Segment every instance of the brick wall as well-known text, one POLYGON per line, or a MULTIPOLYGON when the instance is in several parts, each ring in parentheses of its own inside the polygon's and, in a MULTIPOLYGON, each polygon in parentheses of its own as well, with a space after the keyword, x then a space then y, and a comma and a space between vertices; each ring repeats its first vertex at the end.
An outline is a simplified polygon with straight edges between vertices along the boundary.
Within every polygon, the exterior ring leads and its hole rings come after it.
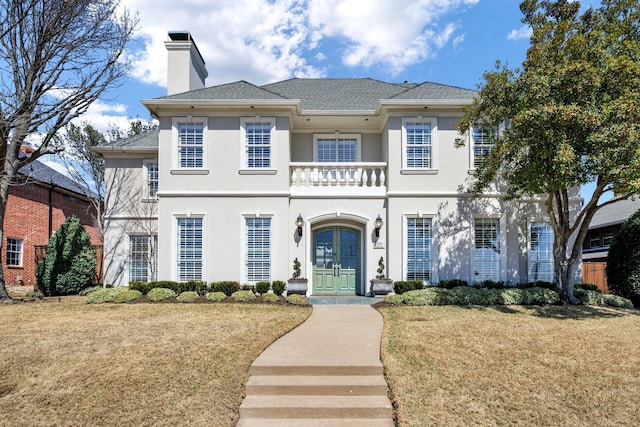
MULTIPOLYGON (((19 284, 19 277, 22 277, 22 283, 26 285, 35 285, 35 246, 47 245, 49 237, 49 189, 38 184, 28 183, 13 186, 10 191, 4 225, 4 238, 2 255, 2 265, 6 284, 10 285, 19 284), (22 267, 7 267, 6 262, 6 238, 23 239, 23 254, 22 267)), ((52 234, 56 231, 66 218, 73 215, 78 215, 89 234, 93 245, 101 244, 97 230, 93 225, 91 215, 93 208, 90 202, 67 196, 55 189, 52 193, 52 234)))

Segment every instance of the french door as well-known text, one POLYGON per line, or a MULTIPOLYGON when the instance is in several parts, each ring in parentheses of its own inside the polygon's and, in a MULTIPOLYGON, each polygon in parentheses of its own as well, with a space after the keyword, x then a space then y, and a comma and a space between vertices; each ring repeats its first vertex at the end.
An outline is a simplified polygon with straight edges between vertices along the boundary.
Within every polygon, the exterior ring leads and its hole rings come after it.
POLYGON ((360 241, 360 231, 345 227, 330 227, 317 230, 313 233, 314 237, 313 242, 313 293, 329 295, 355 295, 357 287, 360 281, 361 258, 360 241))

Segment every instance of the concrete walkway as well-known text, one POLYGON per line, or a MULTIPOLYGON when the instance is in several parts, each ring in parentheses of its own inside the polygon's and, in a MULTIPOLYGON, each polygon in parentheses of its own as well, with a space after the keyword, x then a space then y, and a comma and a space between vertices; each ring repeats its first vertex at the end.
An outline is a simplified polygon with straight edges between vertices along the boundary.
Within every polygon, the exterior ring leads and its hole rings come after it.
POLYGON ((315 305, 310 317, 301 325, 272 344, 252 364, 246 397, 240 408, 239 427, 262 426, 394 426, 392 407, 387 394, 387 387, 380 358, 380 343, 383 324, 382 316, 369 305, 315 305))

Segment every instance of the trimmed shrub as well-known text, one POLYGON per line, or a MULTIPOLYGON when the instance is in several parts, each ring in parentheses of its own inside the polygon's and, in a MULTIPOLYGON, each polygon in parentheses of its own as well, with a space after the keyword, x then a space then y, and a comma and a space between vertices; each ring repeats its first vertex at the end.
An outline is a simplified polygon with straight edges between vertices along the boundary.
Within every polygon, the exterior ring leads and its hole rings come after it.
POLYGON ((45 256, 38 264, 36 274, 37 285, 43 294, 50 296, 76 294, 95 283, 96 256, 91 244, 89 235, 80 221, 79 217, 74 215, 66 219, 50 239, 46 251, 45 256))
POLYGON ((502 293, 504 291, 497 289, 486 289, 482 288, 484 289, 480 289, 484 297, 486 305, 504 305, 504 299, 502 293))
POLYGON ((184 291, 177 296, 177 301, 181 303, 191 303, 195 302, 198 298, 199 297, 199 293, 195 291, 184 291))
POLYGON ((286 287, 286 282, 277 280, 272 282, 272 290, 274 294, 280 296, 283 294, 286 287))
POLYGON ((408 281, 394 281, 394 292, 397 294, 403 294, 406 292, 413 290, 419 290, 424 288, 423 282, 420 280, 412 280, 408 281))
POLYGON ((445 305, 450 304, 452 299, 450 291, 446 289, 435 287, 432 287, 420 290, 412 290, 403 294, 404 304, 414 306, 433 305, 445 305))
POLYGON ((270 293, 266 293, 262 295, 262 297, 263 301, 267 302, 272 303, 278 302, 280 299, 280 297, 281 296, 270 293))
POLYGON ((465 286, 458 286, 449 290, 450 304, 459 305, 487 305, 486 292, 482 292, 482 290, 473 287, 465 286))
POLYGON ((391 304, 398 305, 400 305, 404 303, 404 299, 403 295, 393 294, 386 294, 384 298, 384 302, 391 304))
POLYGON ((627 298, 633 302, 634 306, 640 307, 640 210, 638 210, 623 223, 619 231, 615 234, 609 249, 606 270, 608 288, 613 294, 627 298))
POLYGON ((82 291, 79 292, 80 297, 81 296, 86 296, 91 293, 95 291, 97 291, 103 289, 103 286, 94 286, 83 289, 82 291))
POLYGON ((126 303, 137 299, 143 296, 140 291, 129 289, 124 288, 124 289, 119 291, 115 296, 111 302, 118 303, 126 303))
MULTIPOLYGON (((524 294, 525 290, 516 288, 510 288, 508 289, 502 289, 500 293, 501 297, 501 303, 505 305, 519 305, 523 304, 524 294)), ((499 289, 497 288, 489 288, 492 289, 499 289)))
POLYGON ((219 282, 215 282, 211 283, 210 290, 213 292, 222 292, 226 294, 224 295, 230 296, 236 291, 240 290, 240 283, 233 281, 221 281, 219 282))
POLYGON ((468 286, 468 284, 465 280, 459 279, 453 279, 449 280, 441 280, 438 284, 437 286, 440 287, 447 289, 452 289, 456 287, 468 286))
POLYGON ((478 285, 482 288, 493 289, 504 289, 505 287, 505 282, 501 281, 485 280, 476 284, 478 285))
POLYGON ((241 290, 234 292, 231 296, 231 298, 236 302, 250 302, 255 300, 256 298, 255 294, 251 291, 245 290, 241 290))
POLYGON ((227 297, 226 293, 221 292, 217 291, 215 292, 210 292, 206 294, 206 299, 210 301, 216 302, 220 302, 224 301, 227 297))
POLYGON ((613 307, 632 309, 633 305, 632 301, 626 298, 615 295, 608 294, 604 294, 603 297, 606 304, 613 307))
POLYGON ((35 291, 28 291, 25 295, 26 298, 36 299, 40 299, 44 298, 44 294, 42 292, 33 290, 35 291))
POLYGON ((295 305, 307 305, 307 299, 304 297, 300 295, 296 294, 292 294, 292 295, 287 296, 286 300, 287 298, 288 303, 295 305))
POLYGON ((255 287, 254 285, 244 284, 240 287, 240 290, 246 291, 250 291, 255 292, 255 287))
POLYGON ((581 283, 577 283, 574 285, 574 289, 580 289, 590 291, 595 291, 601 293, 601 292, 596 285, 592 284, 584 283, 586 284, 581 283))
POLYGON ((87 295, 86 304, 97 304, 102 303, 113 302, 114 298, 121 292, 120 288, 105 288, 94 291, 87 295))
POLYGON ((584 305, 602 306, 606 305, 603 295, 599 292, 589 290, 577 289, 574 288, 574 296, 578 298, 584 305))
POLYGON ((262 294, 266 294, 269 290, 271 285, 270 282, 265 281, 261 281, 256 283, 255 288, 255 292, 262 295, 262 294))
POLYGON ((557 292, 553 290, 537 287, 532 288, 523 289, 522 300, 522 304, 527 305, 545 305, 556 304, 560 303, 560 298, 557 292))
POLYGON ((176 293, 172 290, 167 288, 157 287, 150 290, 147 295, 150 301, 156 302, 166 300, 176 296, 176 293))

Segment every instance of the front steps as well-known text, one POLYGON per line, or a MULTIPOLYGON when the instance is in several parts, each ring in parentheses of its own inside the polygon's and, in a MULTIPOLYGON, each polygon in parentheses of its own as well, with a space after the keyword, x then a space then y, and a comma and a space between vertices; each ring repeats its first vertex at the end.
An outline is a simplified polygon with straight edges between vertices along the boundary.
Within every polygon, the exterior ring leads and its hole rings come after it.
POLYGON ((287 375, 280 366, 274 367, 261 366, 257 369, 252 368, 250 380, 247 385, 247 395, 240 408, 240 420, 237 427, 268 426, 349 426, 393 427, 392 407, 387 395, 387 385, 379 366, 351 366, 347 373, 344 367, 316 366, 289 367, 291 374, 287 375))

